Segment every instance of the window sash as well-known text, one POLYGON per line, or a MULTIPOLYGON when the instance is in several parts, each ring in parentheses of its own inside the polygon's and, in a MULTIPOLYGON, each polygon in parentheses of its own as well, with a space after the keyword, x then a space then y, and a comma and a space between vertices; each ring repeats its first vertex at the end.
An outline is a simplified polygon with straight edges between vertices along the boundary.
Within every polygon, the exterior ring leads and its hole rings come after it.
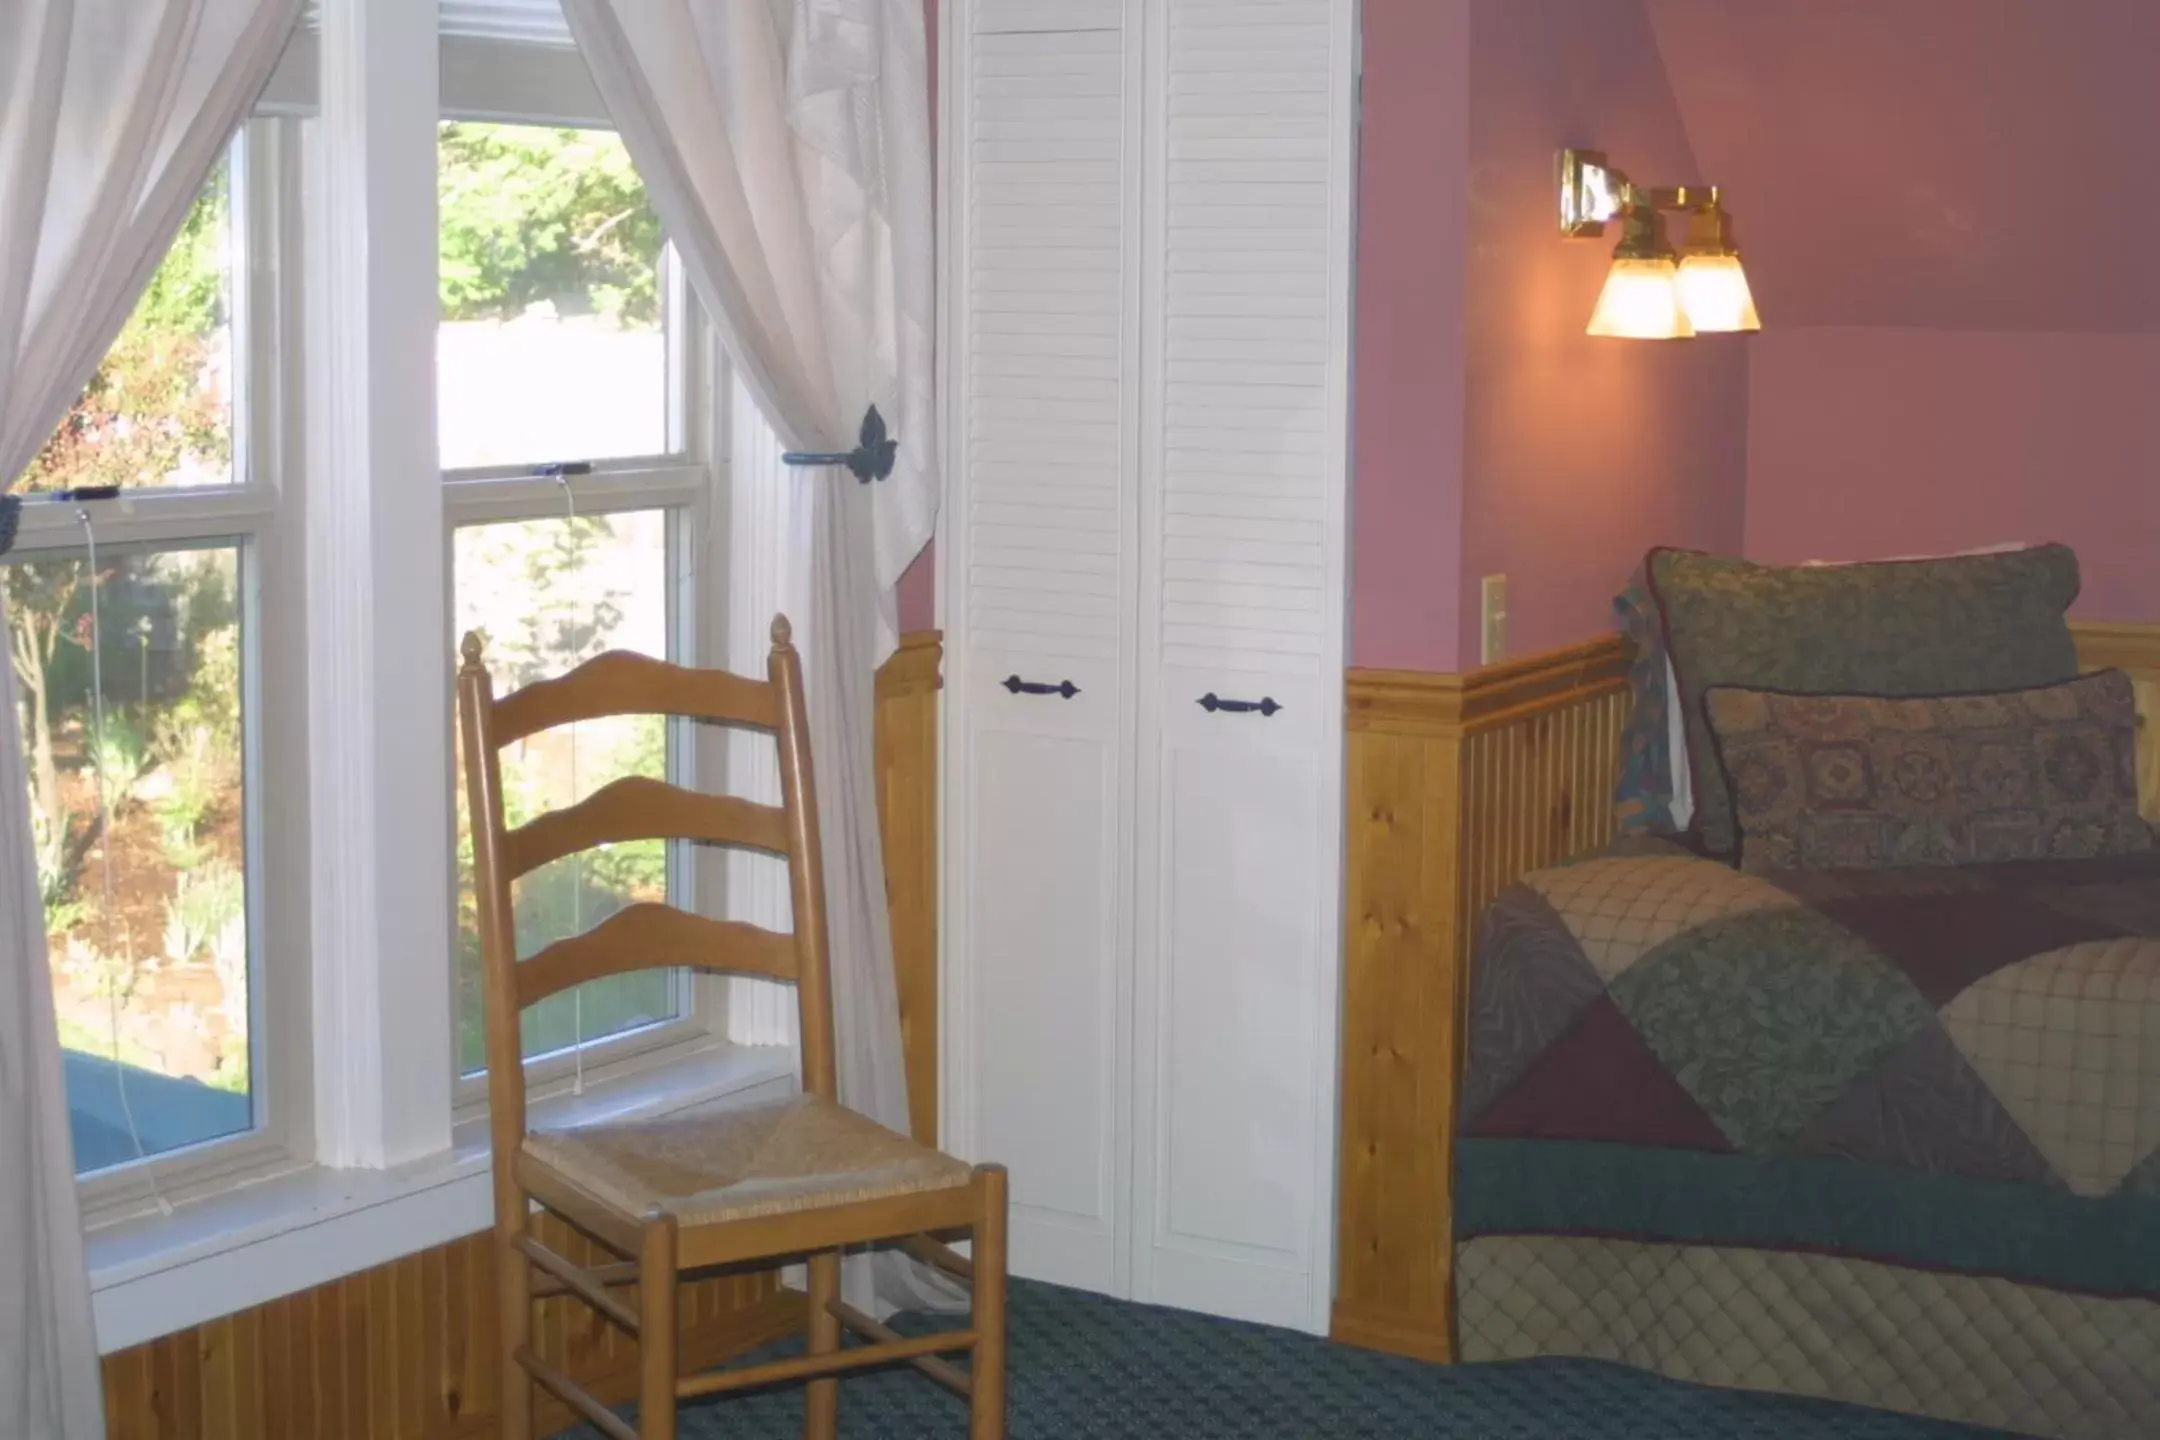
MULTIPOLYGON (((692 302, 677 250, 668 242, 660 259, 661 313, 666 349, 666 454, 634 457, 559 456, 550 462, 443 470, 445 512, 444 567, 451 580, 444 635, 455 654, 455 534, 466 526, 563 517, 572 500, 579 515, 658 509, 667 514, 672 653, 685 664, 719 664, 726 634, 706 621, 724 590, 713 556, 716 477, 724 477, 725 455, 714 398, 726 367, 699 306, 692 302), (551 463, 590 464, 586 472, 561 478, 541 473, 551 463)), ((576 49, 452 35, 440 39, 442 120, 614 129, 576 49)), ((687 971, 678 978, 679 1018, 526 1060, 528 1091, 535 1099, 567 1091, 577 1075, 598 1083, 725 1042, 725 978, 687 971)), ((689 908, 713 911, 724 891, 722 859, 692 846, 670 846, 669 891, 689 908)), ((669 726, 670 774, 686 786, 723 773, 717 740, 680 724, 669 726)), ((447 997, 452 1007, 449 1054, 455 1122, 469 1121, 486 1109, 486 1070, 464 1075, 458 1049, 458 994, 454 973, 447 997)), ((446 822, 455 827, 455 800, 450 801, 446 822)), ((452 769, 462 785, 461 755, 452 769)))
POLYGON ((296 1168, 313 1156, 305 866, 292 858, 305 825, 305 801, 268 801, 305 795, 304 707, 290 685, 264 686, 265 673, 297 674, 305 659, 300 627, 290 605, 263 605, 264 594, 297 590, 302 541, 293 508, 281 503, 287 475, 296 474, 295 386, 287 381, 299 314, 297 137, 286 122, 258 119, 245 125, 232 150, 233 241, 234 481, 230 485, 126 491, 120 499, 82 504, 27 496, 13 558, 32 560, 83 553, 85 537, 78 513, 90 511, 99 548, 115 553, 229 543, 240 548, 245 861, 249 906, 252 1129, 83 1175, 78 1184, 86 1225, 95 1228, 154 1210, 158 1196, 173 1204, 250 1178, 296 1168), (274 816, 280 840, 266 843, 274 816))
MULTIPOLYGON (((692 302, 678 252, 663 236, 659 267, 660 305, 665 361, 665 450, 657 455, 598 457, 571 455, 497 466, 448 467, 442 473, 447 486, 454 487, 474 481, 540 480, 559 500, 561 492, 555 477, 541 473, 552 464, 589 465, 589 472, 573 477, 581 493, 587 485, 604 485, 613 477, 627 482, 673 475, 686 481, 692 471, 702 488, 709 468, 704 458, 716 452, 711 376, 724 363, 708 358, 704 338, 708 330, 701 307, 692 302)), ((467 501, 451 499, 450 525, 470 523, 454 507, 467 501)), ((509 513, 503 519, 537 518, 535 514, 509 513)), ((531 120, 512 117, 501 123, 530 124, 531 120)))
MULTIPOLYGON (((687 663, 702 663, 705 627, 698 623, 706 579, 696 561, 702 550, 711 482, 704 464, 628 465, 596 467, 593 474, 568 477, 569 495, 560 480, 529 475, 462 475, 445 483, 447 511, 445 564, 455 585, 453 558, 456 531, 470 526, 564 517, 572 500, 580 516, 658 510, 666 515, 671 654, 687 663)), ((688 972, 677 977, 677 1018, 530 1058, 525 1063, 527 1083, 535 1097, 559 1090, 578 1072, 592 1079, 639 1067, 672 1053, 707 1046, 725 1029, 710 978, 688 972)), ((692 846, 669 847, 669 893, 688 906, 709 891, 707 872, 720 868, 692 846)), ((453 1010, 451 1064, 453 1068, 457 1119, 465 1120, 485 1105, 486 1071, 464 1074, 456 1048, 459 1015, 453 1010)), ((668 769, 678 783, 696 785, 705 750, 679 725, 669 726, 668 769)), ((449 1002, 456 1008, 459 996, 453 983, 449 1002)))
MULTIPOLYGON (((576 128, 612 128, 612 120, 580 53, 570 46, 444 32, 438 40, 439 106, 442 119, 542 124, 576 128)), ((259 115, 313 117, 320 109, 320 38, 315 28, 297 29, 255 108, 259 115)))

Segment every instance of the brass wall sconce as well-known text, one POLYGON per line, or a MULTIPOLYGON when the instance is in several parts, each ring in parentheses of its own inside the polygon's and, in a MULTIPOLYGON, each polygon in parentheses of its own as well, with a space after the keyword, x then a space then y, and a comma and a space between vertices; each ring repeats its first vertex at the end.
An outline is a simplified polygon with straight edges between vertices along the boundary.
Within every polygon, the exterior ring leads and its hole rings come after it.
POLYGON ((1699 333, 1756 331, 1762 328, 1737 247, 1716 186, 1639 187, 1597 151, 1568 149, 1559 154, 1560 228, 1570 238, 1602 236, 1608 223, 1617 219, 1622 229, 1611 267, 1586 332, 1594 336, 1653 339, 1687 338, 1699 333), (1684 214, 1687 224, 1684 241, 1677 251, 1666 238, 1664 214, 1684 214))

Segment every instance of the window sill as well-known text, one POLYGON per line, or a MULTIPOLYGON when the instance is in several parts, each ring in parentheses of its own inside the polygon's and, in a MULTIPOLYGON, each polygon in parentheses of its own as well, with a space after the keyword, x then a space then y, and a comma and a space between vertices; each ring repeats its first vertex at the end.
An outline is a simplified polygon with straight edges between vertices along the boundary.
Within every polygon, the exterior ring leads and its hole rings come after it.
MULTIPOLYGON (((485 1115, 459 1123, 447 1153, 381 1172, 305 1167, 182 1205, 172 1213, 116 1224, 86 1237, 99 1349, 108 1354, 487 1229, 493 1212, 485 1115)), ((719 1102, 742 1104, 783 1097, 794 1089, 793 1049, 719 1044, 658 1066, 593 1085, 583 1094, 535 1101, 535 1122, 563 1124, 663 1115, 719 1102)))

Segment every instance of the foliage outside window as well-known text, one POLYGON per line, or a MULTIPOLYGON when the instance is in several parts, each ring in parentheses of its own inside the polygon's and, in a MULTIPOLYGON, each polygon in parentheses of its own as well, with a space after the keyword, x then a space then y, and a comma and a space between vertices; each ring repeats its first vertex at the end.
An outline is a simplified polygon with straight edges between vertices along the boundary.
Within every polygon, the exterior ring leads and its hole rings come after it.
POLYGON ((438 347, 440 454, 445 470, 652 455, 667 449, 667 366, 659 225, 621 141, 611 132, 449 121, 439 128, 440 324, 438 347))
MULTIPOLYGON (((488 636, 487 660, 498 694, 560 674, 609 648, 665 657, 668 652, 666 518, 658 511, 466 526, 456 534, 455 571, 459 634, 476 629, 488 636)), ((651 716, 623 716, 544 733, 506 749, 501 760, 506 821, 512 826, 585 797, 611 781, 631 775, 668 777, 666 722, 651 716)), ((668 899, 668 857, 662 841, 623 843, 550 863, 517 881, 512 895, 522 958, 598 923, 631 903, 668 899)), ((595 982, 532 1007, 523 1014, 523 1051, 530 1058, 673 1019, 679 1012, 675 979, 666 972, 643 972, 595 982)), ((458 845, 458 1051, 461 1072, 474 1073, 486 1065, 471 834, 461 791, 458 845)))
POLYGON ((221 166, 197 201, 133 314, 84 391, 24 473, 19 489, 30 494, 109 484, 131 489, 230 483, 233 477, 233 354, 229 299, 231 216, 228 173, 221 166))

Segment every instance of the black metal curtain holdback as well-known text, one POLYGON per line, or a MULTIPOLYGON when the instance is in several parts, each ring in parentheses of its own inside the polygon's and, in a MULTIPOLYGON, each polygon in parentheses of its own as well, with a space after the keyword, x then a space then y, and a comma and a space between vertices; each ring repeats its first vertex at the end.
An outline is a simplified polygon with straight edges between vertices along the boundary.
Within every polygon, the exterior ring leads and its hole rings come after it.
POLYGON ((843 453, 786 452, 781 456, 783 464, 800 467, 845 466, 861 483, 886 480, 893 470, 899 441, 888 437, 885 421, 874 404, 867 410, 861 425, 857 449, 843 453))

